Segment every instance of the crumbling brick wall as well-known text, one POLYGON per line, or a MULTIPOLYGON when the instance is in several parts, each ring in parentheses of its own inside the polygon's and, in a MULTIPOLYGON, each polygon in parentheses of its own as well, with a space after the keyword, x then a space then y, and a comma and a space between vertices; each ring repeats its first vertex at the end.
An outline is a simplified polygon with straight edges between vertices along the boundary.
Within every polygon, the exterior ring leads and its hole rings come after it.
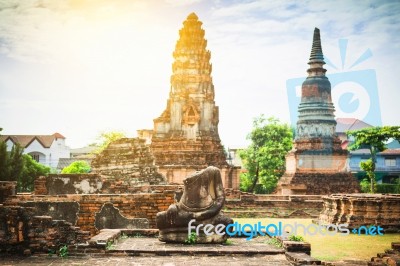
POLYGON ((35 209, 31 207, 13 206, 0 206, 0 252, 15 253, 22 253, 29 254, 32 252, 48 252, 51 250, 57 250, 62 245, 73 245, 79 243, 85 243, 89 238, 89 232, 85 232, 63 220, 54 220, 49 216, 35 216, 35 209))
POLYGON ((232 217, 269 217, 292 218, 317 218, 323 207, 322 196, 314 195, 288 195, 284 196, 278 195, 260 195, 232 190, 225 190, 227 195, 224 209, 227 214, 232 217))
POLYGON ((4 202, 9 196, 14 195, 15 195, 16 183, 15 181, 0 181, 0 204, 4 202))
POLYGON ((184 185, 137 185, 136 182, 131 182, 130 178, 123 178, 107 177, 97 174, 49 174, 51 175, 39 177, 35 181, 35 186, 34 195, 51 195, 74 194, 111 194, 134 193, 141 193, 161 192, 165 190, 175 190, 184 185))
POLYGON ((322 222, 330 224, 349 224, 348 229, 357 228, 361 226, 367 226, 374 225, 379 226, 385 229, 385 232, 400 232, 400 195, 396 194, 331 194, 333 195, 323 197, 323 209, 318 219, 322 222))
POLYGON ((73 194, 56 196, 24 195, 17 195, 9 198, 5 204, 9 206, 23 205, 29 202, 47 202, 51 203, 58 202, 75 202, 79 203, 79 210, 77 214, 78 218, 75 226, 81 227, 81 230, 88 231, 93 236, 99 232, 95 227, 95 216, 97 212, 100 212, 102 206, 106 203, 111 202, 115 208, 119 209, 121 214, 127 218, 144 218, 148 219, 150 228, 156 228, 156 214, 161 211, 165 211, 174 201, 175 192, 171 190, 164 190, 163 192, 157 193, 123 194, 73 194))

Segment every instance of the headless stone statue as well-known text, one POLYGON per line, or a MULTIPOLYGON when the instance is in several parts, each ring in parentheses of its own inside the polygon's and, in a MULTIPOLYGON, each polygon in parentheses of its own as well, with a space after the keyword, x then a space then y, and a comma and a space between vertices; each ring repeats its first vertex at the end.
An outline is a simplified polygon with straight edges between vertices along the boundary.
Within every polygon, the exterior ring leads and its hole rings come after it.
MULTIPOLYGON (((220 213, 224 203, 225 198, 220 171, 218 168, 211 166, 184 179, 184 190, 178 202, 169 206, 168 211, 158 212, 156 220, 157 226, 160 230, 160 241, 167 242, 174 242, 183 243, 188 237, 188 225, 191 220, 195 220, 192 224, 192 226, 211 224, 215 226, 220 223, 226 225, 233 223, 232 219, 226 217, 220 213)), ((197 239, 197 243, 222 243, 227 239, 227 235, 222 236, 215 234, 208 236, 201 232, 197 239)))

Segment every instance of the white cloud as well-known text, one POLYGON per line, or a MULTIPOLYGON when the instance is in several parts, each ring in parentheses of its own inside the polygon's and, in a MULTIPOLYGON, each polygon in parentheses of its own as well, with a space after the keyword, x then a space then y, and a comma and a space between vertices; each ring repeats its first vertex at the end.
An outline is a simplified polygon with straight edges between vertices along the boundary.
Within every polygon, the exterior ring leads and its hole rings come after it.
POLYGON ((173 6, 189 6, 194 4, 199 3, 202 1, 200 0, 165 0, 165 4, 166 3, 173 6))

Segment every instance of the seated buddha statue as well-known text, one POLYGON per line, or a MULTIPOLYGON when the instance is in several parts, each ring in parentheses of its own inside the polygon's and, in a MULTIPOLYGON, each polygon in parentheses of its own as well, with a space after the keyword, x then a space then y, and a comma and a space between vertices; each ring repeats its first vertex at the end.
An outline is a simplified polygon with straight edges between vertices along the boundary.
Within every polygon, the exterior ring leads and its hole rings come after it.
MULTIPOLYGON (((157 227, 160 231, 160 241, 167 242, 174 242, 183 243, 188 237, 188 223, 193 220, 192 225, 195 226, 199 224, 210 224, 214 225, 221 224, 227 225, 233 223, 232 219, 224 216, 220 212, 224 204, 225 196, 220 171, 218 168, 211 166, 184 179, 184 190, 177 203, 170 205, 167 211, 159 212, 156 218, 157 227)), ((203 234, 198 236, 198 243, 220 243, 225 241, 227 236, 222 236, 215 234, 209 237, 203 234)))

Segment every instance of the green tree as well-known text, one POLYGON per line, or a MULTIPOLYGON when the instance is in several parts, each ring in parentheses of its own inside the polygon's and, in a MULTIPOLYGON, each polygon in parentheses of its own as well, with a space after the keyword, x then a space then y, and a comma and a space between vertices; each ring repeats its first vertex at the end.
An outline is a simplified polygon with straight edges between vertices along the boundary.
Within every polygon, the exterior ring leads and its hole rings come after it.
POLYGON ((30 155, 26 154, 25 154, 21 157, 23 157, 23 169, 17 180, 17 188, 18 192, 29 192, 33 191, 34 187, 34 180, 40 176, 45 176, 49 174, 51 170, 50 167, 48 167, 39 163, 33 159, 30 155))
POLYGON ((382 127, 377 127, 367 128, 359 130, 351 131, 346 132, 348 136, 354 138, 354 142, 349 146, 349 150, 354 150, 362 148, 366 148, 369 149, 371 156, 370 160, 365 161, 360 163, 360 168, 365 171, 370 181, 370 192, 375 194, 375 182, 376 184, 375 175, 376 157, 377 153, 385 150, 386 148, 385 144, 391 139, 395 139, 400 141, 400 126, 386 126, 382 127))
POLYGON ((7 146, 6 142, 0 140, 0 181, 7 181, 10 175, 10 170, 8 162, 9 162, 9 154, 7 151, 7 146))
POLYGON ((88 162, 86 161, 82 161, 82 160, 80 161, 76 161, 72 163, 68 166, 64 168, 63 169, 61 173, 64 174, 71 174, 86 173, 90 172, 91 168, 88 162))
POLYGON ((248 148, 240 152, 240 156, 242 160, 247 173, 241 175, 241 189, 248 192, 265 193, 272 193, 276 187, 278 180, 283 174, 285 170, 285 156, 292 146, 292 129, 286 124, 281 123, 279 120, 273 117, 266 118, 262 115, 259 117, 254 119, 253 124, 253 128, 251 132, 247 137, 251 142, 248 148))
POLYGON ((23 148, 17 143, 18 144, 13 145, 9 158, 9 163, 8 161, 9 167, 9 180, 18 180, 21 176, 24 169, 24 167, 23 148))
POLYGON ((33 191, 35 178, 36 178, 42 175, 46 175, 50 172, 50 168, 40 164, 34 160, 30 157, 32 156, 23 154, 23 148, 18 144, 13 145, 11 152, 7 152, 7 145, 5 141, 0 141, 0 181, 17 181, 17 192, 28 192, 33 191))
POLYGON ((112 142, 122 138, 126 137, 125 133, 116 131, 111 131, 109 132, 104 132, 100 134, 98 138, 97 137, 98 142, 96 143, 98 147, 99 148, 93 152, 97 154, 101 152, 112 142))

